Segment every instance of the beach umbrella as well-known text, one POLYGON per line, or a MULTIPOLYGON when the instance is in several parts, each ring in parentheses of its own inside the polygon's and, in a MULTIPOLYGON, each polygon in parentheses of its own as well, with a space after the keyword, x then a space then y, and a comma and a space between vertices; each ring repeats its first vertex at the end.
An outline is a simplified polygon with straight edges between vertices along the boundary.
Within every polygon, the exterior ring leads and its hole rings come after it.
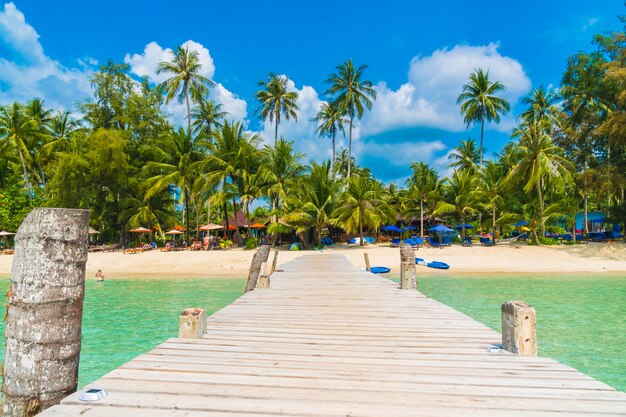
POLYGON ((255 223, 249 227, 253 229, 266 228, 266 226, 262 224, 258 223, 255 223))
POLYGON ((441 225, 438 225, 428 229, 429 231, 438 232, 453 232, 453 230, 445 226, 441 225))
POLYGON ((403 231, 412 231, 417 230, 417 228, 413 226, 409 225, 410 226, 406 226, 403 231))
POLYGON ((164 233, 167 235, 178 235, 183 234, 183 232, 175 229, 173 229, 166 232, 164 233))
POLYGON ((512 224, 512 226, 516 227, 525 226, 527 225, 527 221, 521 220, 523 221, 519 221, 516 223, 512 224))
POLYGON ((149 233, 153 230, 142 227, 139 227, 134 229, 129 230, 129 232, 134 233, 149 233))
POLYGON ((209 223, 209 224, 202 226, 199 228, 202 232, 203 231, 220 230, 224 228, 223 226, 217 224, 209 223))
POLYGON ((401 232, 404 230, 394 225, 387 225, 389 226, 385 226, 381 227, 381 231, 382 230, 390 232, 401 232))
POLYGON ((465 227, 465 229, 471 229, 475 227, 469 224, 464 224, 466 225, 459 224, 461 225, 456 225, 454 228, 458 230, 462 230, 463 228, 464 225, 465 227))

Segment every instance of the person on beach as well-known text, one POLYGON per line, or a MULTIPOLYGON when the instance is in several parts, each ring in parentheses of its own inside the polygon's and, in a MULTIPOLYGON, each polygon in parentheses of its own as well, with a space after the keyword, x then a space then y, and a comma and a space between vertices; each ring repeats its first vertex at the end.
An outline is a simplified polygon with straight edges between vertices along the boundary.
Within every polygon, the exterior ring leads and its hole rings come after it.
POLYGON ((97 282, 103 282, 105 278, 105 275, 102 270, 98 270, 95 276, 97 282))

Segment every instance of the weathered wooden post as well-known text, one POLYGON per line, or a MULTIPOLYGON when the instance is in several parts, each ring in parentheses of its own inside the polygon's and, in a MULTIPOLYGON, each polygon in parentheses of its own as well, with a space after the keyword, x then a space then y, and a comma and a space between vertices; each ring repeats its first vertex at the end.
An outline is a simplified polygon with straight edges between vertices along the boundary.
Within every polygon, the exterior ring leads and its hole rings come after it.
POLYGON ((270 275, 267 270, 267 263, 263 262, 260 269, 259 276, 256 287, 256 289, 269 289, 270 287, 270 275))
POLYGON ((366 269, 368 272, 371 271, 371 268, 368 253, 364 253, 364 257, 366 266, 366 269))
POLYGON ((271 269, 270 274, 272 274, 275 272, 277 264, 278 252, 278 250, 275 250, 274 253, 274 257, 272 262, 272 266, 271 269))
POLYGON ((259 276, 261 269, 262 263, 266 263, 269 257, 271 247, 268 245, 262 245, 257 250, 252 259, 246 286, 245 291, 246 293, 253 290, 256 287, 259 276))
POLYGON ((501 308, 502 320, 502 341, 503 349, 524 356, 537 356, 536 313, 533 307, 524 301, 509 301, 502 304, 501 308))
POLYGON ((412 289, 416 290, 418 285, 417 283, 416 270, 415 256, 413 248, 409 245, 401 243, 400 249, 401 261, 401 271, 400 288, 405 290, 412 289))
POLYGON ((2 395, 2 417, 27 417, 35 415, 47 408, 60 402, 63 398, 76 391, 77 385, 82 329, 81 330, 89 220, 89 210, 40 208, 32 211, 20 226, 15 239, 15 255, 13 262, 7 310, 2 395))
POLYGON ((186 308, 181 312, 179 320, 179 338, 201 338, 205 335, 207 326, 206 323, 206 315, 205 310, 198 308, 186 308))

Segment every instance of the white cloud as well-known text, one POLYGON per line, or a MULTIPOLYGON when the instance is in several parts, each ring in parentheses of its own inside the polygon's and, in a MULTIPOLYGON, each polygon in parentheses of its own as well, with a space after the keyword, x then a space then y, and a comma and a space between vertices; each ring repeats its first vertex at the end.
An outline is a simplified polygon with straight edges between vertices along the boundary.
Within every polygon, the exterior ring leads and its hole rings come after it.
POLYGON ((413 162, 418 161, 430 163, 435 158, 437 154, 446 149, 446 145, 438 140, 428 142, 426 141, 418 141, 386 143, 377 143, 366 140, 353 143, 353 154, 358 158, 372 157, 390 159, 394 165, 407 166, 413 162))
POLYGON ((39 36, 33 27, 28 24, 23 13, 17 9, 13 3, 6 3, 0 14, 0 39, 9 51, 10 57, 0 58, 0 105, 16 101, 25 101, 37 97, 45 99, 48 106, 67 109, 72 108, 76 102, 89 96, 91 91, 89 80, 91 69, 85 62, 89 62, 88 57, 85 61, 79 62, 80 69, 66 67, 48 57, 39 41, 39 36))
MULTIPOLYGON (((508 89, 502 96, 513 104, 529 90, 531 84, 521 64, 515 59, 501 55, 498 51, 498 44, 491 43, 485 46, 470 46, 458 45, 451 49, 444 48, 435 51, 428 57, 417 56, 412 59, 408 74, 408 81, 395 90, 389 88, 384 81, 375 86, 378 95, 371 112, 367 113, 361 124, 362 134, 367 135, 398 128, 420 126, 439 128, 450 131, 459 131, 465 128, 456 100, 472 72, 477 68, 489 70, 490 78, 502 82, 508 89)), ((506 119, 499 129, 507 129, 511 126, 506 119)))
MULTIPOLYGON (((161 83, 168 79, 171 75, 165 73, 157 74, 157 67, 160 62, 172 60, 174 55, 172 49, 162 47, 156 42, 151 42, 144 47, 143 53, 126 54, 124 60, 130 67, 131 72, 140 77, 146 77, 153 83, 161 83)), ((210 98, 221 104, 224 111, 228 112, 230 118, 236 121, 245 121, 247 114, 247 103, 236 95, 224 87, 221 83, 217 83, 210 91, 210 98)), ((212 80, 215 73, 215 65, 208 49, 201 44, 192 40, 188 40, 182 44, 183 48, 187 47, 191 51, 197 52, 201 66, 199 73, 212 80)), ((185 104, 173 101, 162 107, 173 123, 180 125, 184 124, 187 113, 185 104)))

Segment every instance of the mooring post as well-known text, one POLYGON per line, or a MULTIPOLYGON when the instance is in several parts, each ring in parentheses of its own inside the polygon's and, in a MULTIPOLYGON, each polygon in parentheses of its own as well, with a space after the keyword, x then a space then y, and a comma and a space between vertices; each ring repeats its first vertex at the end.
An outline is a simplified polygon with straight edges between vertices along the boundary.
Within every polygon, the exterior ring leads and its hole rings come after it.
POLYGON ((246 293, 253 290, 257 286, 257 282, 260 274, 262 263, 266 263, 269 257, 270 249, 271 249, 269 245, 263 245, 258 248, 253 257, 249 271, 249 273, 245 290, 246 293))
POLYGON ((179 338, 201 338, 205 335, 207 326, 206 325, 206 315, 205 310, 198 308, 186 308, 181 312, 179 320, 179 338))
POLYGON ((267 270, 267 263, 263 262, 261 265, 259 276, 256 287, 256 289, 266 289, 270 288, 270 275, 267 270))
POLYGON ((278 250, 274 250, 274 257, 272 262, 272 266, 271 269, 270 274, 272 274, 275 272, 277 264, 278 252, 278 250))
POLYGON ((400 288, 405 290, 412 289, 417 290, 417 282, 416 269, 415 256, 413 248, 409 245, 401 243, 400 249, 401 261, 401 270, 400 288))
POLYGON ((368 253, 364 253, 364 257, 366 266, 366 269, 368 272, 371 271, 370 262, 369 258, 368 253))
POLYGON ((533 307, 524 301, 509 301, 502 304, 501 308, 502 320, 502 341, 503 349, 524 356, 537 356, 536 313, 533 307))
POLYGON ((13 261, 6 319, 4 367, 2 393, 2 417, 27 417, 35 415, 57 403, 77 389, 82 330, 81 330, 89 220, 89 210, 39 208, 32 211, 23 222, 15 236, 15 255, 13 261))

